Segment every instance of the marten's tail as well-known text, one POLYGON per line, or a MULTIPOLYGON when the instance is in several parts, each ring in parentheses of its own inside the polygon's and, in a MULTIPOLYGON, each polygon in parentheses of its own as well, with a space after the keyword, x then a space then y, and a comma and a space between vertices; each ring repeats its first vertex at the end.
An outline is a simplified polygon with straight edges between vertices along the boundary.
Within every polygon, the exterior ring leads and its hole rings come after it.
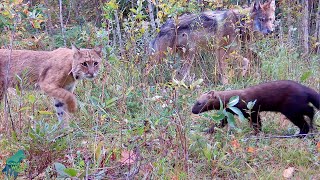
POLYGON ((320 94, 314 90, 313 89, 309 89, 307 93, 308 93, 308 101, 312 103, 317 109, 320 109, 320 94))

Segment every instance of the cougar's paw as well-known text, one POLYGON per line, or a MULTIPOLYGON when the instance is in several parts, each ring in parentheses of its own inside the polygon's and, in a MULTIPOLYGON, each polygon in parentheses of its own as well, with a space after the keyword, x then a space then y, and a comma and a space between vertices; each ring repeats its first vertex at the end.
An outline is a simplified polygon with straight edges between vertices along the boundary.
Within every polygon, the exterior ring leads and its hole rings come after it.
POLYGON ((68 112, 73 113, 75 113, 77 109, 77 106, 76 99, 77 98, 73 97, 65 103, 67 103, 67 108, 68 112))

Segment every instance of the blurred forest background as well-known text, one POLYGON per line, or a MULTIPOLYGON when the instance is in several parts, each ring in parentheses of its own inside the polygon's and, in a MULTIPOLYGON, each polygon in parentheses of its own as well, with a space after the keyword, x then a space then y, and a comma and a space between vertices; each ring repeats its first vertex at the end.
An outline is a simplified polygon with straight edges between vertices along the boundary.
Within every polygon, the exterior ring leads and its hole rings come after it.
MULTIPOLYGON (((268 113, 263 114, 263 131, 257 140, 246 139, 252 130, 249 125, 236 119, 236 131, 231 133, 226 129, 219 129, 212 135, 205 134, 203 130, 209 127, 215 120, 213 111, 200 116, 191 114, 190 109, 198 96, 202 93, 211 89, 220 90, 241 88, 267 81, 281 79, 292 79, 313 88, 319 92, 320 56, 320 0, 276 0, 276 29, 273 34, 254 43, 251 47, 262 61, 260 66, 253 66, 249 76, 240 79, 230 74, 231 83, 224 86, 217 82, 213 71, 216 67, 214 53, 209 52, 199 55, 193 66, 192 71, 197 78, 189 86, 181 82, 172 81, 172 74, 181 64, 179 57, 171 54, 147 75, 143 73, 148 64, 149 59, 147 49, 150 42, 157 34, 162 24, 170 17, 174 18, 187 12, 196 13, 203 11, 247 7, 252 6, 253 0, 131 0, 58 0, 2 0, 0 4, 0 47, 8 49, 51 50, 61 47, 71 47, 71 43, 83 48, 92 48, 97 45, 102 45, 104 53, 104 65, 98 78, 91 82, 79 83, 76 92, 80 109, 73 117, 71 133, 59 129, 50 98, 38 92, 16 89, 9 92, 9 110, 0 112, 0 168, 5 167, 6 160, 21 148, 26 152, 26 158, 18 170, 20 178, 37 179, 50 179, 56 177, 67 177, 93 179, 194 179, 200 178, 207 179, 217 178, 228 179, 275 179, 288 176, 288 170, 294 169, 289 176, 300 179, 320 179, 320 139, 318 134, 314 138, 296 139, 263 139, 264 135, 293 134, 298 129, 278 114, 268 113)), ((315 119, 315 127, 320 125, 319 112, 315 119)), ((0 172, 0 179, 4 178, 6 174, 0 172)), ((0 107, 5 107, 1 102, 0 107)))

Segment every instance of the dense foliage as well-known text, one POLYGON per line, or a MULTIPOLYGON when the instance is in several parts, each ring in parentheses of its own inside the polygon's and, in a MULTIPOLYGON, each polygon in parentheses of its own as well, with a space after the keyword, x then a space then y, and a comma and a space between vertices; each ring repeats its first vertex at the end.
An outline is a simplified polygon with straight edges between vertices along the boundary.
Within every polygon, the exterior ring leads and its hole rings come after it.
MULTIPOLYGON (((205 0, 140 0, 136 1, 116 0, 105 1, 99 0, 29 0, 5 0, 0 2, 0 47, 11 49, 50 50, 65 46, 69 48, 72 43, 84 48, 91 48, 97 45, 102 45, 104 53, 104 65, 97 79, 80 83, 76 90, 80 110, 72 116, 71 130, 60 130, 49 98, 38 91, 27 91, 19 88, 8 90, 8 107, 1 101, 0 124, 0 168, 5 167, 7 159, 22 148, 26 153, 26 158, 20 168, 19 175, 24 178, 39 178, 70 177, 98 179, 134 178, 143 179, 196 179, 200 177, 207 178, 240 179, 277 179, 285 175, 286 170, 291 167, 295 168, 294 177, 302 179, 320 179, 320 138, 317 134, 313 138, 269 139, 262 138, 270 135, 293 134, 297 129, 281 115, 272 113, 263 114, 263 132, 257 136, 262 139, 248 139, 252 130, 248 122, 233 118, 235 129, 217 129, 214 134, 209 135, 202 132, 213 123, 218 123, 217 113, 211 112, 200 115, 191 115, 191 107, 198 95, 211 89, 219 90, 243 88, 261 82, 280 79, 291 79, 302 83, 319 91, 320 27, 320 1, 312 0, 276 0, 277 9, 276 13, 277 27, 274 34, 258 41, 250 48, 257 53, 261 62, 253 63, 248 77, 238 78, 235 74, 236 67, 231 64, 229 68, 230 85, 221 85, 217 80, 216 63, 214 53, 199 54, 191 70, 195 75, 195 80, 189 84, 172 80, 172 75, 181 64, 179 56, 171 55, 157 64, 146 76, 144 73, 149 61, 147 47, 168 17, 176 17, 184 13, 251 6, 252 1, 224 0, 215 1, 205 0)), ((315 118, 315 127, 320 125, 319 111, 315 118)), ((0 174, 0 179, 4 178, 6 174, 0 174)))

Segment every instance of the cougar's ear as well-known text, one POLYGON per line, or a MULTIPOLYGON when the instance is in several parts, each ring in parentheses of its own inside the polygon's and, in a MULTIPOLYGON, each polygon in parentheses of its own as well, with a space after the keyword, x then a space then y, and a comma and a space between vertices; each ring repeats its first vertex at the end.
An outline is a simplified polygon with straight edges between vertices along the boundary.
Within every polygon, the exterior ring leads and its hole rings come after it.
POLYGON ((70 46, 72 46, 72 50, 74 54, 74 57, 80 57, 81 55, 80 53, 80 49, 78 48, 73 44, 70 46))
POLYGON ((93 51, 94 50, 101 58, 102 54, 102 45, 101 45, 94 47, 93 51))

